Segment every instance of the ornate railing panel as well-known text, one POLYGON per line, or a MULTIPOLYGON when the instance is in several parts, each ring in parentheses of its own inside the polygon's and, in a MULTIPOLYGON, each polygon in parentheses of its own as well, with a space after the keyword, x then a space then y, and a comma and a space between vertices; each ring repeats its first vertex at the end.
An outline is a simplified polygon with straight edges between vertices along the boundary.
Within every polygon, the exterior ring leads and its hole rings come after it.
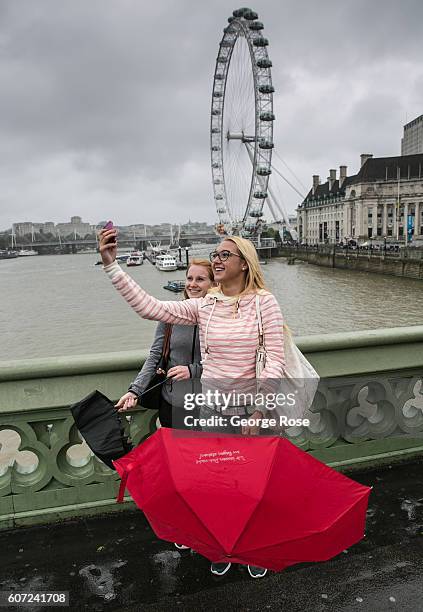
MULTIPOLYGON (((0 529, 17 525, 50 521, 86 513, 119 510, 127 505, 115 505, 115 498, 119 484, 117 475, 92 456, 75 427, 68 406, 97 388, 113 400, 123 395, 146 355, 136 352, 0 363, 0 524, 0 529)), ((323 461, 340 469, 398 460, 423 454, 423 326, 298 338, 298 345, 318 371, 322 379, 311 410, 309 428, 289 427, 286 432, 290 440, 323 461)), ((126 430, 136 444, 155 430, 156 413, 137 409, 126 418, 126 430)))

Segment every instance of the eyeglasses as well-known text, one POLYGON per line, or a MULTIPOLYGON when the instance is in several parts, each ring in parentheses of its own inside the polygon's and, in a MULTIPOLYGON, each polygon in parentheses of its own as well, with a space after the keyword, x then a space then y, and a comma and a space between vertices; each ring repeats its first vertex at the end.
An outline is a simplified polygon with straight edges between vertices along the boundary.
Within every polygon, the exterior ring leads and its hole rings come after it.
POLYGON ((223 250, 219 252, 215 251, 210 253, 209 256, 210 261, 213 262, 213 260, 217 258, 222 262, 226 261, 232 256, 236 256, 240 258, 244 258, 242 256, 232 252, 228 250, 223 250))

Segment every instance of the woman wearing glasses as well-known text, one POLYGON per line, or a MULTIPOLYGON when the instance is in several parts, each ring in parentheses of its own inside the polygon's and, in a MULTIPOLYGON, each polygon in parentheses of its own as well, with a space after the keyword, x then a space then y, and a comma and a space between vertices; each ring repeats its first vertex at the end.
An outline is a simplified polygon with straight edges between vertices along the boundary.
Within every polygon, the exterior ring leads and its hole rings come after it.
MULTIPOLYGON (((283 341, 283 318, 275 297, 265 289, 265 285, 256 250, 250 241, 236 236, 229 237, 222 241, 210 256, 215 282, 219 285, 214 289, 210 290, 205 297, 180 301, 161 301, 145 292, 133 279, 122 270, 116 260, 116 229, 103 230, 100 235, 100 249, 105 271, 115 287, 129 304, 142 318, 180 325, 198 325, 203 368, 202 381, 227 381, 231 378, 254 381, 256 374, 256 351, 258 344, 258 321, 256 305, 256 294, 260 295, 260 308, 264 336, 266 340, 266 364, 260 376, 260 382, 268 383, 282 378, 285 364, 283 341)), ((258 433, 260 420, 265 412, 250 405, 247 410, 252 425, 242 426, 241 433, 247 435, 258 433)), ((229 570, 231 563, 212 564, 211 572, 221 576, 229 570)), ((262 578, 267 571, 261 568, 249 567, 250 575, 255 578, 262 578)))

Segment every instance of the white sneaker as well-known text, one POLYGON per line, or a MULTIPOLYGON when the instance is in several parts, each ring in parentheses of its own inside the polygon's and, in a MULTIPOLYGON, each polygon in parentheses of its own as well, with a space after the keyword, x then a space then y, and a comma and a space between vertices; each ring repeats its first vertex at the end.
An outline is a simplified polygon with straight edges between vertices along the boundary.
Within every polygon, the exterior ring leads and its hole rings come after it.
POLYGON ((252 578, 262 578, 266 575, 268 570, 257 566, 253 566, 247 565, 249 574, 252 578))
POLYGON ((228 572, 231 566, 231 562, 226 562, 228 563, 222 562, 224 563, 212 563, 211 566, 211 573, 215 575, 222 576, 228 572))

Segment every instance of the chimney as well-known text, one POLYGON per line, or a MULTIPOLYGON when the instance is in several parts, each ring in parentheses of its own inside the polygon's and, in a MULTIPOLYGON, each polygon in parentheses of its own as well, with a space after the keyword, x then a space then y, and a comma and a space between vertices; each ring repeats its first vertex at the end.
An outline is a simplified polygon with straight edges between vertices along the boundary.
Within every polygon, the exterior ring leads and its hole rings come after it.
POLYGON ((361 162, 361 166, 359 167, 363 167, 367 160, 373 157, 373 154, 372 154, 365 153, 360 155, 361 162))
POLYGON ((313 183, 312 194, 314 195, 320 183, 320 179, 319 175, 313 175, 313 183))
POLYGON ((331 191, 333 187, 336 180, 336 169, 330 169, 329 172, 330 176, 328 177, 329 187, 329 191, 331 191))
POLYGON ((341 188, 347 176, 347 166, 343 165, 339 167, 339 187, 341 188))

